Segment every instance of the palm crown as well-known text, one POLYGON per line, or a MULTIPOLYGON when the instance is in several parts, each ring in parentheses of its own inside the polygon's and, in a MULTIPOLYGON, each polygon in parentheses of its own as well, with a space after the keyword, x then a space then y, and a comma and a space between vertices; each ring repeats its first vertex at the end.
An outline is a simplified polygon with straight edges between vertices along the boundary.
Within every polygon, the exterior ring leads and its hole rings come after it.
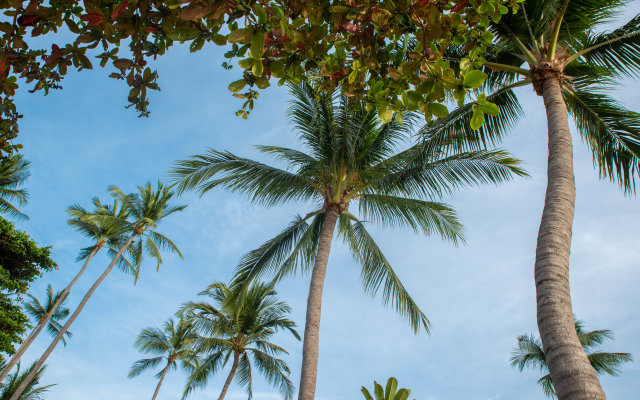
MULTIPOLYGON (((612 353, 596 351, 598 347, 607 340, 613 340, 613 333, 609 330, 604 330, 586 331, 582 322, 576 319, 575 324, 576 332, 581 343, 587 354, 590 364, 598 374, 605 374, 616 376, 621 373, 620 366, 625 363, 633 360, 631 354, 627 353, 612 353)), ((518 346, 513 352, 511 358, 511 365, 518 368, 521 372, 524 368, 538 368, 543 372, 548 372, 545 355, 543 349, 540 339, 532 335, 526 335, 517 336, 518 346)), ((556 394, 550 374, 548 373, 538 380, 545 394, 549 397, 555 397, 556 394)))
POLYGON ((26 383, 26 386, 24 390, 18 398, 18 400, 43 400, 46 393, 53 385, 40 386, 40 380, 46 368, 46 365, 41 368, 30 378, 27 376, 34 370, 34 365, 21 372, 19 362, 16 371, 7 377, 4 381, 0 382, 0 400, 9 400, 21 384, 26 383))
POLYGON ((507 181, 514 175, 524 175, 518 161, 502 151, 451 152, 456 140, 434 145, 427 137, 418 145, 398 152, 400 145, 411 133, 413 115, 406 115, 404 125, 394 121, 384 124, 378 119, 376 112, 346 98, 316 94, 310 86, 292 86, 293 100, 289 115, 307 152, 274 146, 258 146, 258 150, 286 162, 287 169, 283 170, 225 152, 210 150, 207 154, 178 162, 172 176, 180 180, 179 190, 195 189, 202 193, 219 186, 248 195, 255 202, 272 205, 288 201, 313 201, 318 204, 316 209, 302 217, 297 217, 282 233, 243 257, 237 271, 238 281, 244 284, 269 273, 277 280, 294 273, 300 268, 306 272, 313 266, 327 211, 335 210, 340 214, 338 229, 340 235, 362 266, 363 285, 367 291, 375 294, 382 284, 384 303, 392 303, 401 314, 408 318, 415 332, 422 326, 428 330, 428 320, 411 298, 362 222, 350 210, 357 206, 363 219, 369 219, 382 225, 407 226, 426 234, 436 233, 444 238, 457 242, 464 239, 462 227, 454 212, 448 205, 432 200, 459 188, 482 183, 507 181))
MULTIPOLYGON (((530 85, 540 94, 542 82, 550 77, 560 82, 565 103, 583 139, 590 147, 601 176, 617 181, 625 191, 635 191, 635 177, 640 171, 640 114, 627 109, 607 93, 615 87, 615 81, 626 76, 637 77, 640 72, 640 13, 619 28, 608 32, 599 31, 600 27, 616 17, 628 0, 527 0, 517 15, 504 15, 499 23, 495 23, 490 27, 495 36, 494 43, 487 47, 485 69, 488 77, 484 88, 492 92, 487 99, 496 103, 501 111, 499 115, 486 117, 485 125, 475 132, 470 128, 470 120, 483 112, 473 103, 469 103, 437 123, 424 128, 424 134, 457 135, 464 132, 468 140, 465 144, 473 148, 497 141, 508 131, 523 113, 513 88, 530 85)), ((453 60, 459 58, 460 52, 452 48, 449 55, 453 60)))
POLYGON ((209 378, 233 358, 232 369, 220 398, 223 398, 229 383, 234 379, 239 385, 245 386, 250 399, 252 395, 252 364, 265 376, 268 382, 278 387, 281 393, 287 400, 293 396, 294 387, 288 377, 290 371, 285 361, 276 357, 281 354, 288 354, 286 350, 270 341, 272 336, 279 330, 287 330, 298 339, 300 338, 295 328, 295 323, 287 318, 290 308, 287 304, 278 299, 272 285, 261 283, 252 284, 244 293, 235 292, 222 283, 214 283, 199 295, 209 296, 213 303, 204 301, 186 303, 179 313, 193 323, 199 335, 194 344, 194 349, 199 356, 199 365, 189 377, 183 398, 190 394, 194 389, 205 386, 209 378))
POLYGON ((2 159, 0 163, 0 213, 7 214, 11 217, 18 219, 29 219, 26 215, 19 211, 18 207, 11 202, 17 202, 18 206, 26 204, 28 200, 28 192, 21 187, 29 176, 29 161, 24 160, 23 156, 18 154, 10 157, 2 159))
MULTIPOLYGON (((49 320, 48 319, 47 329, 51 335, 55 337, 62 327, 60 321, 63 321, 69 314, 69 309, 63 306, 66 301, 66 295, 61 291, 54 293, 51 285, 48 285, 46 293, 46 299, 44 305, 35 297, 30 294, 26 294, 30 299, 24 306, 26 313, 30 315, 36 322, 38 324, 47 322, 45 320, 51 310, 55 308, 49 320)), ((66 332, 67 339, 72 336, 72 332, 66 332)), ((66 341, 63 336, 62 341, 66 346, 66 341)))

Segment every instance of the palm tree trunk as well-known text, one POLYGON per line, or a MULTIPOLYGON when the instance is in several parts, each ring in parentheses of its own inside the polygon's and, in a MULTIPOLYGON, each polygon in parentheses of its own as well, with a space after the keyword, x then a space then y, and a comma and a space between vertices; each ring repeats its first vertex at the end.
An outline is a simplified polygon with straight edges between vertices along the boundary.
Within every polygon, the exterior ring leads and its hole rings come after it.
POLYGON ((226 380, 218 400, 223 400, 230 385, 234 376, 239 363, 240 355, 240 353, 236 352, 234 352, 234 359, 231 370, 226 380))
POLYGON ((163 371, 160 379, 158 383, 152 398, 152 400, 155 400, 159 392, 161 386, 165 377, 169 367, 171 364, 171 362, 169 362, 163 371))
POLYGON ((324 225, 320 237, 314 267, 312 273, 307 304, 306 320, 304 333, 302 363, 299 394, 298 400, 313 400, 315 395, 317 375, 317 370, 319 351, 319 331, 321 312, 322 295, 325 275, 333 236, 339 213, 338 209, 334 207, 329 207, 326 213, 324 225))
POLYGON ((543 82, 543 98, 547 114, 549 142, 548 181, 544 207, 537 242, 535 265, 535 280, 537 299, 537 320, 546 360, 557 395, 559 400, 605 400, 606 396, 600 385, 596 372, 590 364, 576 333, 571 302, 569 280, 569 263, 572 229, 575 204, 575 189, 571 135, 569 130, 567 109, 563 99, 559 80, 552 78, 543 82))
POLYGON ((62 294, 42 321, 36 327, 11 359, 0 375, 0 382, 2 382, 29 347, 45 326, 46 326, 57 309, 64 300, 77 280, 79 279, 86 269, 90 261, 100 248, 96 245, 87 258, 83 266, 68 286, 64 290, 62 294))
POLYGON ((113 259, 107 268, 91 287, 84 297, 81 302, 72 315, 67 321, 47 349, 39 359, 33 368, 11 397, 10 400, 18 400, 20 396, 33 378, 43 365, 56 346, 80 313, 96 289, 108 275, 124 252, 129 246, 137 235, 138 234, 134 232, 113 259))

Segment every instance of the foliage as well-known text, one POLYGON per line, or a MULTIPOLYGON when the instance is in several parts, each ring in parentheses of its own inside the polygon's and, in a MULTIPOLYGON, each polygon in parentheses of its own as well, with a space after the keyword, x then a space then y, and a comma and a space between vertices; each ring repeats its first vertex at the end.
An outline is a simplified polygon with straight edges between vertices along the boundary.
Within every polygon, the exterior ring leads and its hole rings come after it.
POLYGON ((28 327, 28 319, 20 306, 21 296, 26 293, 30 284, 44 272, 57 268, 56 264, 50 257, 50 247, 39 247, 25 232, 17 231, 10 222, 0 217, 0 336, 0 351, 11 355, 14 351, 14 344, 20 342, 20 337, 28 327))
POLYGON ((398 389, 398 383, 396 377, 392 377, 388 379, 385 389, 378 382, 374 381, 374 392, 372 396, 368 389, 363 386, 361 390, 366 400, 407 400, 410 394, 410 390, 403 388, 398 389))
MULTIPOLYGON (((605 374, 616 376, 621 373, 620 367, 623 363, 634 361, 630 353, 609 353, 596 351, 599 346, 607 340, 613 340, 613 333, 609 330, 585 331, 583 323, 576 319, 575 324, 576 332, 591 364, 599 375, 605 374)), ((538 382, 547 397, 556 397, 555 391, 546 363, 545 355, 543 349, 540 339, 532 335, 524 335, 517 336, 518 346, 513 352, 511 358, 511 365, 518 368, 521 372, 524 368, 537 368, 545 374, 538 382)))
POLYGON ((25 160, 22 155, 15 154, 9 157, 0 158, 0 214, 6 214, 11 217, 17 219, 28 219, 28 217, 19 210, 12 202, 17 202, 18 206, 22 206, 28 202, 28 192, 21 187, 29 176, 29 168, 30 162, 25 160))
POLYGON ((404 125, 393 120, 388 123, 381 122, 375 111, 350 98, 317 93, 308 85, 292 86, 293 101, 289 112, 306 152, 274 146, 258 146, 258 150, 287 164, 284 170, 225 152, 213 150, 178 163, 172 174, 179 181, 179 190, 194 189, 202 194, 218 186, 247 195, 252 201, 270 206, 291 201, 313 201, 318 207, 304 216, 297 217, 279 234, 243 257, 237 270, 237 279, 244 284, 268 275, 274 276, 276 281, 299 272, 309 272, 314 263, 319 239, 327 210, 333 207, 339 209, 338 233, 360 266, 364 290, 372 295, 382 292, 383 303, 392 305, 409 322, 415 333, 422 327, 428 330, 428 320, 406 290, 388 261, 365 227, 365 220, 384 226, 408 227, 425 234, 435 234, 455 243, 463 240, 462 226, 452 208, 438 201, 443 196, 459 189, 482 184, 508 181, 515 175, 526 175, 519 166, 519 161, 502 151, 457 152, 454 141, 433 141, 428 137, 404 150, 401 146, 409 136, 416 117, 412 114, 406 114, 404 125), (352 211, 355 207, 360 211, 360 219, 352 211))
MULTIPOLYGON (((15 373, 7 377, 4 382, 0 382, 0 400, 9 400, 15 391, 26 378, 34 367, 35 363, 29 368, 21 373, 20 370, 20 365, 19 362, 15 373)), ((45 394, 53 385, 40 386, 39 382, 46 367, 46 365, 39 370, 31 380, 25 390, 17 400, 43 400, 45 394)))
POLYGON ((138 336, 135 345, 140 351, 147 354, 156 355, 157 357, 142 359, 135 362, 132 366, 129 373, 129 378, 135 377, 150 369, 160 366, 164 367, 155 377, 160 378, 168 369, 176 370, 179 361, 185 370, 191 371, 195 368, 196 356, 191 348, 196 335, 193 325, 181 319, 177 324, 173 319, 169 319, 165 324, 163 329, 153 328, 145 328, 138 336))
POLYGON ((299 340, 300 338, 295 328, 295 323, 287 318, 290 307, 276 297, 277 293, 270 284, 254 283, 243 293, 234 292, 224 284, 219 282, 211 285, 199 295, 209 296, 213 303, 203 301, 185 303, 178 313, 194 325, 199 334, 195 340, 193 348, 199 359, 198 367, 190 374, 183 396, 183 400, 197 388, 203 388, 211 377, 226 365, 229 359, 238 357, 237 370, 234 377, 235 382, 241 386, 245 386, 249 397, 252 397, 252 371, 255 367, 272 385, 277 386, 285 399, 290 400, 294 393, 294 387, 288 377, 290 371, 285 361, 276 357, 281 354, 289 354, 286 350, 270 341, 272 336, 279 330, 287 330, 299 340))
MULTIPOLYGON (((44 319, 53 308, 57 302, 61 299, 60 303, 53 313, 47 325, 48 332, 54 337, 56 336, 62 327, 61 322, 69 315, 70 311, 64 305, 67 299, 67 297, 62 298, 63 294, 63 291, 58 291, 55 295, 51 285, 47 285, 46 300, 44 304, 43 304, 35 297, 30 294, 26 294, 30 299, 30 301, 25 302, 24 308, 26 313, 34 320, 36 324, 42 323, 44 319)), ((70 331, 65 333, 68 339, 73 335, 70 331)), ((65 346, 67 342, 63 336, 62 340, 65 346)))
MULTIPOLYGON (((246 102, 238 114, 246 117, 261 89, 269 87, 271 76, 283 82, 300 83, 309 71, 331 92, 339 85, 344 93, 369 98, 384 120, 391 110, 400 111, 443 101, 445 92, 465 93, 483 76, 473 72, 484 60, 478 56, 492 40, 492 34, 486 30, 491 20, 496 22, 511 11, 516 12, 521 0, 390 1, 386 0, 314 1, 195 1, 87 0, 82 2, 71 0, 51 2, 7 0, 0 5, 8 19, 0 23, 0 152, 9 152, 16 147, 10 143, 17 136, 19 115, 13 100, 19 79, 32 86, 32 91, 57 89, 70 67, 79 70, 94 68, 90 57, 94 48, 101 66, 112 64, 116 70, 111 77, 125 81, 130 88, 128 101, 143 117, 148 115, 148 90, 158 90, 157 73, 147 66, 149 60, 163 54, 177 42, 188 44, 192 52, 199 51, 207 42, 226 47, 228 59, 238 58, 242 76, 228 88, 246 102), (53 44, 51 50, 33 48, 29 36, 36 37, 70 30, 69 43, 53 44), (463 46, 466 53, 461 73, 457 74, 441 57, 448 44, 463 46), (121 43, 129 43, 130 55, 119 54, 121 43), (406 44, 410 38, 418 45, 409 53, 406 44)), ((438 115, 444 110, 436 105, 422 108, 421 112, 438 115)), ((224 62, 225 68, 231 68, 231 62, 224 62)))

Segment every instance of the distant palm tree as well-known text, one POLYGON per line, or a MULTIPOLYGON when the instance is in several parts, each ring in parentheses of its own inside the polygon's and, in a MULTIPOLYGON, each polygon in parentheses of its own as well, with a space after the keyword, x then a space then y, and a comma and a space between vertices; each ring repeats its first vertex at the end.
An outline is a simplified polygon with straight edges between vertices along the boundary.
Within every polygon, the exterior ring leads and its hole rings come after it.
MULTIPOLYGON (((598 375, 606 374, 616 376, 621 373, 620 367, 623 363, 634 361, 630 353, 618 353, 596 352, 597 347, 603 343, 606 339, 613 340, 613 333, 609 330, 600 330, 585 332, 583 324, 580 320, 575 320, 575 329, 578 337, 587 355, 589 362, 598 375)), ((511 365, 518 368, 521 372, 525 367, 532 368, 538 368, 543 372, 548 373, 538 380, 538 381, 547 397, 556 397, 556 392, 551 377, 549 373, 545 355, 542 344, 539 338, 532 335, 525 334, 517 337, 518 347, 513 351, 511 359, 511 365)))
MULTIPOLYGON (((640 114, 627 108, 609 93, 626 77, 640 77, 640 13, 613 31, 604 31, 605 25, 615 21, 630 0, 526 0, 518 13, 502 15, 498 22, 486 21, 495 37, 483 57, 487 79, 485 89, 494 90, 491 100, 503 107, 494 122, 514 115, 511 111, 519 108, 518 98, 512 90, 518 87, 531 87, 541 97, 545 107, 548 131, 538 139, 548 142, 547 188, 538 234, 534 271, 536 291, 538 327, 547 357, 548 364, 561 400, 578 399, 604 400, 606 396, 573 330, 573 315, 569 286, 569 264, 576 192, 575 187, 572 138, 569 123, 572 118, 582 140, 588 147, 601 177, 617 182, 625 193, 635 192, 635 183, 640 171, 640 114)), ((465 132, 467 149, 484 148, 484 144, 498 140, 509 130, 508 126, 496 123, 483 127, 478 133, 471 130, 471 121, 480 124, 485 117, 482 107, 473 102, 441 122, 458 121, 442 132, 458 136, 465 132)), ((470 8, 474 3, 459 1, 470 8)), ((451 54, 453 59, 459 59, 459 55, 451 54)), ((428 129, 441 129, 440 125, 428 129)))
MULTIPOLYGON (((37 322, 36 326, 30 335, 34 333, 38 328, 41 325, 45 324, 45 319, 49 312, 54 310, 51 319, 47 321, 47 329, 50 334, 55 337, 62 327, 60 321, 62 321, 68 316, 70 312, 68 308, 64 307, 64 303, 67 301, 66 297, 63 298, 63 291, 59 291, 54 294, 52 287, 49 283, 46 293, 46 300, 44 305, 35 297, 30 294, 26 295, 31 299, 24 306, 26 313, 32 317, 37 322), (54 304, 59 303, 55 310, 54 309, 54 304)), ((72 336, 72 332, 66 332, 67 339, 72 336)), ((66 342, 63 336, 62 343, 66 346, 66 342)))
POLYGON ((28 219, 27 215, 22 213, 12 202, 17 202, 19 207, 26 204, 28 200, 28 192, 21 187, 29 176, 29 168, 30 162, 25 160, 22 155, 17 154, 10 157, 0 160, 0 214, 8 214, 10 217, 21 220, 28 219))
POLYGON ((300 337, 295 329, 295 323, 286 317, 291 308, 276 297, 277 293, 270 284, 258 283, 251 285, 241 297, 222 283, 214 283, 199 295, 208 295, 216 303, 200 302, 190 302, 185 304, 179 313, 193 323, 200 335, 194 342, 194 350, 199 356, 199 364, 189 377, 183 396, 184 400, 194 389, 206 386, 208 379, 226 365, 229 360, 233 359, 230 371, 218 399, 223 400, 232 381, 246 387, 249 398, 252 398, 252 362, 271 384, 276 385, 285 399, 291 399, 294 393, 294 388, 288 377, 290 371, 285 361, 275 357, 281 354, 289 354, 286 350, 270 341, 271 337, 280 329, 289 330, 299 341, 300 337))
MULTIPOLYGON (((65 333, 81 312, 92 295, 119 261, 124 252, 128 250, 130 245, 134 249, 130 252, 137 266, 134 272, 137 280, 142 259, 143 250, 158 261, 158 269, 162 261, 160 248, 174 252, 183 257, 176 245, 167 237, 154 230, 159 222, 166 217, 185 208, 187 206, 171 206, 170 202, 175 193, 159 181, 156 189, 152 188, 150 183, 138 187, 137 193, 126 194, 114 185, 109 188, 110 192, 122 205, 127 211, 129 236, 115 255, 108 267, 90 288, 74 312, 36 364, 36 368, 40 368, 54 349, 65 333)), ((35 374, 35 369, 27 377, 10 400, 17 400, 29 381, 35 374)), ((98 221, 112 221, 117 218, 111 215, 97 214, 86 218, 98 221)))
MULTIPOLYGON (((4 380, 0 382, 0 400, 9 400, 14 394, 19 386, 25 382, 30 372, 33 371, 35 364, 23 372, 20 372, 20 365, 19 362, 16 372, 4 380)), ((18 398, 18 400, 44 400, 44 395, 53 385, 39 386, 39 381, 46 367, 44 366, 38 370, 30 380, 26 387, 18 398)))
MULTIPOLYGON (((125 207, 120 207, 118 201, 114 201, 113 206, 104 205, 97 197, 93 199, 94 211, 89 211, 78 205, 74 205, 68 208, 67 213, 72 217, 68 220, 68 224, 93 241, 92 245, 81 250, 78 261, 84 259, 84 264, 72 280, 48 309, 47 314, 42 318, 42 322, 23 343, 0 374, 0 381, 6 377, 50 320, 64 299, 66 299, 70 291, 86 270, 96 253, 106 246, 109 252, 115 259, 115 255, 126 239, 123 235, 128 230, 129 224, 127 220, 130 211, 125 207), (94 216, 102 216, 97 221, 94 216)), ((124 266, 125 270, 136 271, 125 257, 120 257, 117 265, 124 266)))
POLYGON ((258 150, 288 163, 286 170, 273 167, 226 152, 212 151, 177 163, 172 175, 179 181, 180 190, 196 189, 201 194, 219 186, 248 195, 252 201, 270 206, 291 201, 316 202, 316 209, 302 217, 298 217, 281 233, 244 257, 237 271, 237 281, 245 286, 255 279, 268 274, 274 275, 276 281, 297 272, 299 266, 304 272, 312 271, 305 326, 299 400, 312 400, 315 392, 317 370, 322 292, 332 239, 336 229, 361 266, 364 290, 374 295, 382 285, 384 304, 392 303, 400 314, 408 318, 415 333, 422 327, 428 331, 428 320, 405 289, 386 258, 360 220, 351 211, 355 202, 363 217, 385 226, 406 226, 426 234, 436 234, 455 243, 463 239, 462 227, 451 207, 433 200, 463 187, 507 181, 515 175, 526 175, 519 167, 519 161, 502 151, 457 152, 452 150, 454 141, 434 142, 425 137, 419 145, 398 151, 401 143, 411 134, 413 115, 406 115, 404 125, 396 122, 381 123, 375 110, 346 98, 316 93, 309 85, 292 86, 293 100, 289 116, 300 134, 299 139, 310 152, 272 146, 259 146, 258 150))
POLYGON ((193 324, 181 320, 176 324, 172 318, 165 325, 163 329, 153 328, 146 328, 139 335, 134 345, 141 351, 148 354, 157 355, 156 357, 138 360, 134 363, 129 373, 129 378, 135 377, 148 370, 156 367, 164 363, 164 367, 156 376, 159 380, 151 400, 155 400, 165 377, 169 369, 175 369, 180 361, 183 368, 188 371, 193 371, 196 366, 196 356, 192 348, 193 341, 197 336, 194 329, 193 324))

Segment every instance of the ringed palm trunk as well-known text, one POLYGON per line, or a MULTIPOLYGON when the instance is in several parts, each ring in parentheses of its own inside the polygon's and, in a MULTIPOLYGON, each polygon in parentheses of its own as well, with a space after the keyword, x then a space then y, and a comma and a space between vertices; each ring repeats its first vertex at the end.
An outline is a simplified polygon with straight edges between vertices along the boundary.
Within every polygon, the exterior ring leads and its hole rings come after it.
POLYGON ((119 259, 132 242, 137 235, 137 233, 133 233, 121 249, 120 249, 107 268, 90 288, 72 315, 67 321, 47 349, 39 359, 31 371, 16 390, 9 400, 18 400, 20 396, 40 369, 69 328, 81 312, 92 295, 98 287, 111 271, 119 259))
POLYGON ((45 317, 39 323, 20 347, 16 353, 11 359, 0 375, 0 382, 3 381, 42 330, 48 323, 57 309, 67 296, 73 286, 85 271, 90 261, 100 248, 99 246, 95 246, 91 253, 90 253, 81 269, 70 283, 64 290, 62 294, 45 317))
POLYGON ((168 370, 170 365, 171 365, 171 361, 169 361, 163 371, 161 376, 154 393, 152 399, 153 400, 155 400, 159 392, 161 386, 168 370))
POLYGON ((556 78, 544 80, 542 93, 547 115, 549 143, 548 170, 548 180, 544 207, 537 242, 535 265, 535 280, 537 300, 537 321, 545 355, 551 378, 559 400, 605 400, 606 396, 600 385, 596 372, 591 365, 576 334, 571 303, 569 280, 569 262, 573 220, 575 205, 575 186, 573 168, 572 142, 568 122, 568 112, 562 96, 560 83, 556 78))
POLYGON ((302 366, 298 400, 313 400, 315 395, 317 375, 317 370, 319 350, 319 331, 321 312, 322 295, 325 275, 333 236, 336 224, 339 214, 338 209, 334 207, 329 207, 326 213, 324 225, 319 240, 317 252, 311 278, 307 306, 303 345, 302 366))
POLYGON ((234 352, 234 359, 231 370, 226 380, 218 400, 223 400, 230 385, 237 369, 239 363, 240 357, 240 353, 236 352, 234 352))

